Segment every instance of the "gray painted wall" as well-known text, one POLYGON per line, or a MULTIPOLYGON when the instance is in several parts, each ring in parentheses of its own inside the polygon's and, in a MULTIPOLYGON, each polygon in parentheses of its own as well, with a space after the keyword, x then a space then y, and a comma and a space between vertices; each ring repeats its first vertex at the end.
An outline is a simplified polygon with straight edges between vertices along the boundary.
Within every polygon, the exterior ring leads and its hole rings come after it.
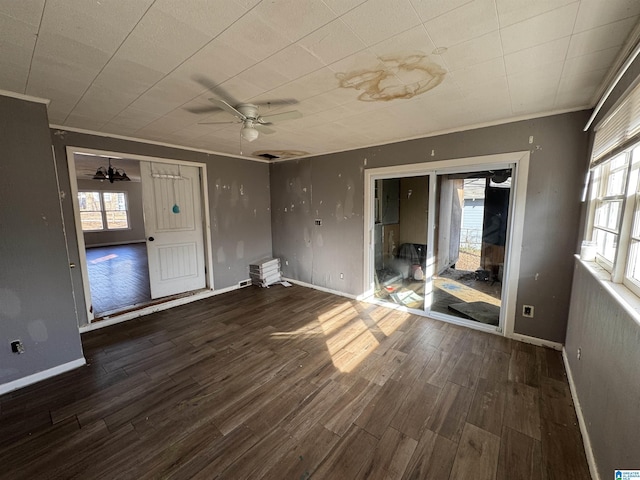
MULTIPOLYGON (((624 469, 637 469, 640 443, 640 422, 637 417, 640 404, 640 327, 603 286, 578 261, 570 303, 570 312, 565 347, 576 390, 592 445, 592 450, 602 479, 607 478, 615 468, 624 469), (581 361, 577 359, 577 347, 582 349, 581 361)), ((614 90, 596 119, 591 129, 611 111, 627 89, 640 79, 640 59, 636 59, 614 90)), ((585 209, 580 230, 584 229, 585 209)))
MULTIPOLYGON (((248 269, 249 263, 272 254, 269 176, 269 164, 181 149, 66 131, 51 130, 51 140, 54 144, 62 192, 70 192, 68 169, 65 146, 70 146, 141 155, 153 157, 206 163, 207 167, 213 260, 214 286, 216 290, 237 285, 239 281, 249 278, 248 269)), ((63 212, 68 235, 70 261, 80 262, 73 218, 72 204, 67 194, 63 201, 63 212)), ((82 293, 76 296, 80 325, 86 323, 84 300, 82 293)), ((73 271, 73 281, 77 292, 82 292, 82 280, 79 268, 73 271)))
POLYGON ((530 167, 525 216, 524 239, 521 261, 515 324, 515 332, 558 342, 564 342, 573 269, 572 255, 576 250, 581 208, 580 197, 586 166, 588 136, 582 130, 589 113, 582 111, 380 146, 281 163, 271 164, 272 198, 272 230, 274 255, 283 258, 283 273, 288 277, 354 295, 361 294, 363 283, 363 212, 364 168, 425 162, 527 150, 531 151, 530 167), (522 304, 535 305, 536 318, 530 319, 521 316, 522 304), (317 228, 312 221, 322 217, 323 225, 317 228), (340 272, 345 274, 344 281, 339 278, 340 272), (533 136, 533 144, 529 144, 529 136, 533 136))
POLYGON ((47 114, 45 105, 0 96, 0 150, 2 154, 0 165, 0 257, 0 385, 83 358, 77 323, 56 180, 55 164, 52 155, 47 114), (10 341, 21 339, 25 347, 25 353, 20 355, 10 352, 10 341))
POLYGON ((640 326, 587 269, 580 260, 576 260, 571 307, 565 348, 583 415, 585 419, 597 466, 601 479, 611 478, 614 469, 637 469, 640 458, 640 418, 638 414, 640 403, 640 326), (577 358, 577 349, 581 348, 581 359, 577 358))
POLYGON ((271 198, 274 256, 280 258, 283 274, 287 277, 311 284, 352 294, 360 293, 362 285, 363 243, 363 162, 347 153, 301 160, 271 164, 272 194, 271 198), (317 218, 323 222, 321 226, 314 225, 317 218), (340 273, 344 273, 344 279, 340 279, 340 273))
POLYGON ((123 230, 108 230, 97 232, 84 232, 85 247, 145 241, 145 235, 141 182, 118 182, 113 184, 94 180, 77 180, 78 190, 83 191, 122 191, 127 192, 129 219, 130 228, 123 230))

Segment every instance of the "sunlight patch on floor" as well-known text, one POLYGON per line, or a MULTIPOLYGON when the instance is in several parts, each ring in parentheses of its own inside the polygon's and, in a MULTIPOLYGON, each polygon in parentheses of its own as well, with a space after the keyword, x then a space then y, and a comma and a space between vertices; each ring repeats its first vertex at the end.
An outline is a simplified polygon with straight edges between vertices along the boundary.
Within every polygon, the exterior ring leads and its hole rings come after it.
POLYGON ((463 302, 476 302, 481 301, 500 307, 501 305, 501 301, 491 296, 462 284, 454 280, 441 277, 437 277, 433 279, 435 287, 459 299, 463 302))
POLYGON ((103 256, 90 261, 91 264, 98 264, 106 261, 111 260, 118 257, 118 255, 114 254, 108 254, 110 255, 103 256))

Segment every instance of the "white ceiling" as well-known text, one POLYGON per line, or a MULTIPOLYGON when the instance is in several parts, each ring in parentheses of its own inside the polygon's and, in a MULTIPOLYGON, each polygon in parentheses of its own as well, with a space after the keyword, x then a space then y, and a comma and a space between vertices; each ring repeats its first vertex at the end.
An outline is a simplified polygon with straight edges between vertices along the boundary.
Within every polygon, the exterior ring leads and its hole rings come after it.
POLYGON ((593 106, 620 52, 629 45, 640 15, 640 0, 241 0, 0 0, 0 89, 48 99, 50 124, 240 155, 239 124, 203 125, 199 121, 225 121, 234 118, 224 111, 197 113, 191 112, 212 105, 207 99, 213 96, 232 102, 262 102, 286 99, 292 104, 260 107, 263 115, 295 109, 303 113, 302 119, 283 121, 274 126, 276 133, 241 146, 245 157, 256 151, 299 151, 314 154, 333 152, 485 124, 593 106))
POLYGON ((118 157, 110 157, 76 153, 74 154, 76 178, 79 180, 92 180, 99 167, 108 168, 110 159, 113 168, 124 171, 132 182, 141 182, 140 161, 118 157))

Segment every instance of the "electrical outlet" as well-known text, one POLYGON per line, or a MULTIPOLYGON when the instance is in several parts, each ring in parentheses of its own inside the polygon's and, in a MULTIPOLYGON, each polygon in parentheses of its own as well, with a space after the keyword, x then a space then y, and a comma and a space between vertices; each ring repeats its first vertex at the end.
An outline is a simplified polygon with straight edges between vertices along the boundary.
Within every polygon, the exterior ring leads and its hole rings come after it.
POLYGON ((525 317, 532 318, 534 317, 534 306, 530 305, 523 305, 522 315, 525 317))
POLYGON ((340 273, 340 279, 344 279, 344 273, 340 273))
POLYGON ((581 348, 578 348, 577 351, 577 359, 580 360, 581 358, 581 348))
POLYGON ((320 219, 315 219, 315 225, 318 226, 322 226, 322 220, 320 219))
POLYGON ((14 353, 20 354, 24 353, 24 347, 21 341, 20 340, 16 340, 11 342, 11 351, 14 353))

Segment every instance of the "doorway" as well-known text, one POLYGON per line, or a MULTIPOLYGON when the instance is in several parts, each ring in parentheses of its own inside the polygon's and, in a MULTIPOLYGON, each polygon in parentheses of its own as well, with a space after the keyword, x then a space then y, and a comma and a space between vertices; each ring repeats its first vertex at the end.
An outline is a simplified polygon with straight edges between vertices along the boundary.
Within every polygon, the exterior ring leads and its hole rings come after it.
POLYGON ((206 165, 118 153, 79 149, 68 146, 67 155, 74 206, 74 213, 88 322, 130 314, 197 293, 213 290, 209 229, 207 228, 208 208, 206 200, 206 165))
POLYGON ((490 331, 499 331, 512 335, 515 314, 515 303, 520 260, 529 152, 514 153, 366 170, 365 175, 365 298, 450 322, 490 331))

